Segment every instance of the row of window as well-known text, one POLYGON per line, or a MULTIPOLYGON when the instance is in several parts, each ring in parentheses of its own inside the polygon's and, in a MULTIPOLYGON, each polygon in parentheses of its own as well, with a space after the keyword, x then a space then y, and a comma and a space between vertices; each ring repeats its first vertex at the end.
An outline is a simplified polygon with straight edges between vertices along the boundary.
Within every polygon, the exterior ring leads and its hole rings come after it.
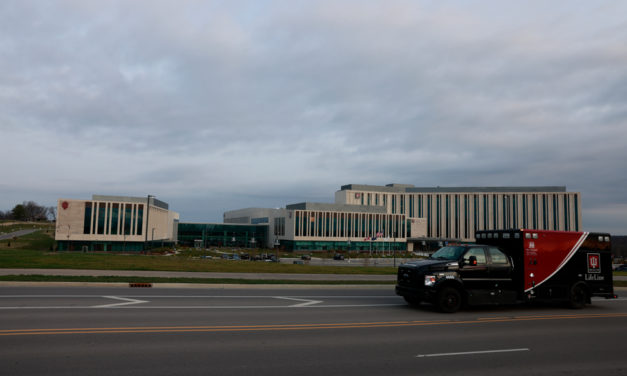
POLYGON ((83 234, 114 235, 142 235, 144 204, 103 202, 85 202, 83 232, 83 234))
POLYGON ((406 237, 406 218, 404 215, 382 214, 329 212, 319 211, 296 210, 294 213, 295 218, 294 223, 295 237, 323 237, 346 238, 373 238, 377 237, 390 238, 402 238, 406 237))
POLYGON ((247 226, 228 224, 209 224, 187 223, 179 223, 178 228, 178 240, 180 244, 187 245, 193 245, 197 240, 202 247, 215 246, 254 247, 265 246, 267 237, 267 226, 247 226))
MULTIPOLYGON (((579 195, 574 193, 526 194, 381 194, 383 206, 387 206, 387 197, 390 196, 390 214, 406 214, 411 218, 427 218, 427 236, 463 239, 473 239, 475 230, 510 228, 524 228, 550 230, 579 231, 580 227, 579 195)), ((355 193, 360 196, 362 205, 369 205, 373 195, 375 204, 379 207, 379 193, 355 193)))

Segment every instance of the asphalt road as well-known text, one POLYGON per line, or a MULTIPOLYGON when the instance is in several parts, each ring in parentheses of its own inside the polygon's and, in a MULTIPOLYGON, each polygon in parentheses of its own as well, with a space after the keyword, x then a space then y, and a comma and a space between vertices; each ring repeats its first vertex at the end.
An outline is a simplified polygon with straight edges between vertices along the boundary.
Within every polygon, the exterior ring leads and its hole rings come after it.
POLYGON ((521 375, 590 374, 627 375, 627 358, 624 354, 624 342, 627 337, 627 300, 598 300, 584 310, 572 310, 554 306, 481 307, 449 315, 437 313, 428 305, 413 309, 394 295, 391 287, 369 288, 289 289, 198 289, 74 287, 70 288, 0 287, 0 375, 305 375, 335 374, 348 375, 521 375))

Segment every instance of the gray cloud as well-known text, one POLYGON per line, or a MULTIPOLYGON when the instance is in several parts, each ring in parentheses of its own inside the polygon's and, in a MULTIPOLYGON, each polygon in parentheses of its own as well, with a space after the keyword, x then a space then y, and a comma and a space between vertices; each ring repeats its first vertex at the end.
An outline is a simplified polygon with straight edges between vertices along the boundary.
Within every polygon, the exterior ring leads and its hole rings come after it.
POLYGON ((156 194, 181 213, 182 219, 220 221, 223 211, 248 206, 278 206, 297 201, 333 201, 333 192, 346 183, 412 183, 420 186, 485 185, 563 185, 582 194, 586 229, 627 233, 627 218, 624 214, 627 154, 623 145, 627 135, 627 47, 626 5, 614 2, 586 4, 531 2, 504 5, 499 2, 421 4, 413 1, 371 2, 367 1, 211 2, 198 1, 170 2, 5 1, 0 6, 0 159, 11 162, 0 167, 0 207, 7 209, 24 200, 46 200, 73 195, 88 197, 93 193, 141 195, 156 194))

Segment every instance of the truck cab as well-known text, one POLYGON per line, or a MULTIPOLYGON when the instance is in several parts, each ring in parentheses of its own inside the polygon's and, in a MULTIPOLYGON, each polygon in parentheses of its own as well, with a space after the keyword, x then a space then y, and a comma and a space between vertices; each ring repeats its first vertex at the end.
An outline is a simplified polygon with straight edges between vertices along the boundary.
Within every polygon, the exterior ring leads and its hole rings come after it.
POLYGON ((425 260, 415 261, 403 264, 399 268, 397 278, 396 293, 404 298, 409 304, 418 304, 423 301, 432 303, 440 310, 444 312, 454 312, 460 309, 463 303, 472 304, 497 304, 512 303, 516 301, 517 297, 514 280, 514 261, 496 246, 474 244, 445 246, 425 260))

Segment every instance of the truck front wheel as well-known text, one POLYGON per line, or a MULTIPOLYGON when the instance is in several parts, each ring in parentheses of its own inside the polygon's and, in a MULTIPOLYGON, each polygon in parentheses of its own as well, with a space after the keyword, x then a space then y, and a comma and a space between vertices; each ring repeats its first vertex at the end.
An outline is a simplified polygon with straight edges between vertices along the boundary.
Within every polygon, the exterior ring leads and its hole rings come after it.
POLYGON ((462 299, 461 294, 458 289, 451 287, 444 287, 440 289, 436 297, 436 307, 442 312, 449 313, 453 313, 458 311, 461 307, 462 303, 462 299))
POLYGON ((416 306, 420 305, 420 299, 415 297, 407 296, 403 296, 404 300, 410 305, 412 306, 416 306))
POLYGON ((588 300, 588 296, 586 290, 582 284, 577 284, 571 287, 569 298, 569 306, 574 309, 579 309, 583 308, 588 300))

